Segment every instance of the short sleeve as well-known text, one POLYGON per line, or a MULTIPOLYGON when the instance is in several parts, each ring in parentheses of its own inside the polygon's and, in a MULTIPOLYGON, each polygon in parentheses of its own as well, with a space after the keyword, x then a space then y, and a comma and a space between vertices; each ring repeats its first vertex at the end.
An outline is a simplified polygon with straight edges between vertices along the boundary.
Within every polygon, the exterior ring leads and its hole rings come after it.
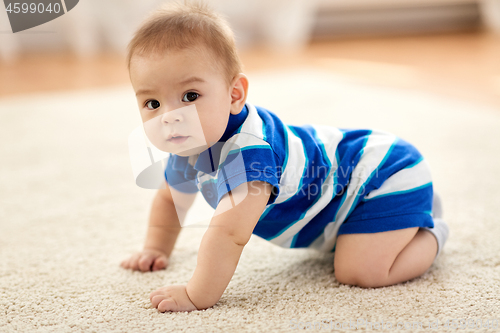
POLYGON ((196 176, 197 172, 188 162, 188 157, 179 156, 177 155, 171 154, 167 161, 167 165, 165 171, 165 178, 168 184, 178 191, 186 193, 194 193, 198 191, 198 188, 196 182, 196 176))
POLYGON ((268 205, 274 202, 279 192, 279 177, 280 177, 277 158, 270 145, 266 142, 262 140, 262 144, 233 149, 228 153, 224 161, 220 166, 218 174, 217 191, 218 196, 217 201, 218 203, 223 196, 231 190, 244 183, 258 180, 267 182, 273 186, 268 205))

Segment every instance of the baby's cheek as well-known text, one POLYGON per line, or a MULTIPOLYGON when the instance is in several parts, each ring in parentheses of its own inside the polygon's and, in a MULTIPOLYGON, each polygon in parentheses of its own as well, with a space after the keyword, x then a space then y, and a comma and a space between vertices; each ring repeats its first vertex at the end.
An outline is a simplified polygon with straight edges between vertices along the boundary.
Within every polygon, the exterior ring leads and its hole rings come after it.
POLYGON ((204 133, 198 132, 194 137, 195 146, 199 147, 203 146, 207 146, 208 141, 203 134, 204 133))

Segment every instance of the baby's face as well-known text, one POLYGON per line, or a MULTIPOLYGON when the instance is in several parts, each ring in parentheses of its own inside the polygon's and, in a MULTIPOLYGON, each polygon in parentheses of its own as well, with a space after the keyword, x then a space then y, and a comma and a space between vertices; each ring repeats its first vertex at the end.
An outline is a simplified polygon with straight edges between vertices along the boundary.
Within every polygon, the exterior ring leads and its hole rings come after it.
POLYGON ((135 92, 146 134, 151 142, 160 150, 183 156, 188 156, 200 153, 215 144, 223 136, 229 118, 231 102, 230 88, 226 84, 224 78, 216 66, 206 57, 204 52, 189 49, 169 52, 160 56, 140 56, 134 55, 131 60, 130 71, 131 82, 135 92))

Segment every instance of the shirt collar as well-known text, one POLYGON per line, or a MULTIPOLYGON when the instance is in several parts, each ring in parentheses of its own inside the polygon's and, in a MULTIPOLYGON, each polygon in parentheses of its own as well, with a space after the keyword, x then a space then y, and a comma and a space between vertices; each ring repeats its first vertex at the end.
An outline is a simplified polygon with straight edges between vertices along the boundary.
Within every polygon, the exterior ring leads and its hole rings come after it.
POLYGON ((223 146, 225 142, 235 134, 241 126, 245 120, 248 114, 248 109, 246 103, 239 114, 230 114, 228 122, 226 129, 224 133, 217 143, 209 148, 200 153, 193 167, 197 170, 207 173, 212 173, 217 171, 218 169, 221 151, 223 146))

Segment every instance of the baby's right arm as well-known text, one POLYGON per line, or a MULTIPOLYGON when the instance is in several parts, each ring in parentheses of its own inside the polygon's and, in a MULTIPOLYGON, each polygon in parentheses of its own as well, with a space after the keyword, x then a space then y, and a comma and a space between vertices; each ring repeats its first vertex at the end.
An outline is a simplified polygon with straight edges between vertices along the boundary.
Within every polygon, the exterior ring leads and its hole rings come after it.
POLYGON ((181 228, 181 223, 184 219, 188 210, 194 201, 196 193, 189 194, 180 192, 168 186, 167 184, 165 189, 158 190, 152 204, 147 234, 144 249, 140 252, 136 253, 129 258, 121 263, 122 268, 144 271, 156 271, 167 267, 169 258, 181 228))

